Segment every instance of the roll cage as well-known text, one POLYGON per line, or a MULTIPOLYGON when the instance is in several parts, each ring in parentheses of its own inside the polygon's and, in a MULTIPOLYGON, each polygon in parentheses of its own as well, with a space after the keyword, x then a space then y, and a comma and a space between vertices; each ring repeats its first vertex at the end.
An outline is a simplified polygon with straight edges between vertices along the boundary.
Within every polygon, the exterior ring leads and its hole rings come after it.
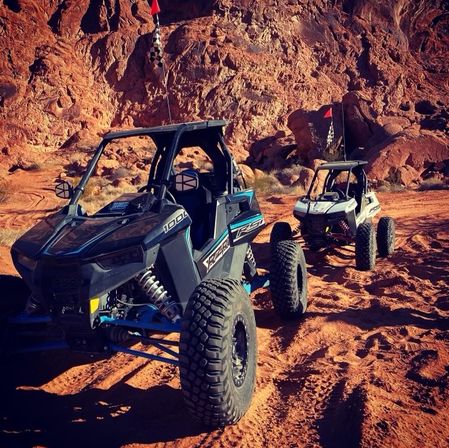
POLYGON ((95 170, 99 160, 108 144, 114 140, 131 137, 146 136, 151 138, 156 146, 156 151, 150 167, 148 180, 144 190, 149 191, 153 188, 159 201, 165 199, 174 168, 174 161, 181 149, 189 147, 200 147, 212 161, 215 171, 216 183, 229 193, 233 195, 234 185, 234 177, 233 158, 225 143, 223 135, 223 128, 227 122, 223 120, 210 120, 208 121, 194 122, 147 128, 138 128, 124 131, 112 132, 105 135, 96 150, 86 170, 79 183, 74 189, 74 193, 69 203, 70 206, 76 206, 83 193, 88 182, 95 170))
POLYGON ((315 173, 306 196, 307 199, 310 199, 318 176, 320 171, 328 170, 320 196, 328 192, 335 191, 336 187, 335 181, 340 174, 347 172, 347 175, 345 183, 345 189, 343 190, 344 196, 340 199, 347 200, 351 197, 355 197, 358 203, 362 196, 368 192, 368 180, 365 172, 363 166, 368 163, 365 161, 349 161, 347 162, 334 162, 324 163, 318 167, 315 173), (355 177, 357 182, 352 184, 351 180, 351 174, 355 177))

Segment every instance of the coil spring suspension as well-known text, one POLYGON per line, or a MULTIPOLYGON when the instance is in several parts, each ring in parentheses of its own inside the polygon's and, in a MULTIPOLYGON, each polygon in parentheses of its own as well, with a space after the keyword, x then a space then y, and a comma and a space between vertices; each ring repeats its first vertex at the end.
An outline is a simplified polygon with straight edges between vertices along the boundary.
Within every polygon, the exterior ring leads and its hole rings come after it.
POLYGON ((246 259, 251 265, 256 266, 256 261, 251 247, 249 244, 246 255, 246 259))
POLYGON ((346 221, 345 220, 341 220, 338 224, 338 227, 339 225, 341 231, 344 235, 349 236, 350 234, 350 228, 346 221))
POLYGON ((175 302, 155 275, 152 266, 136 277, 137 282, 148 300, 156 306, 162 314, 171 321, 175 322, 181 319, 180 310, 179 305, 175 302))
POLYGON ((246 278, 246 280, 250 281, 254 278, 257 273, 257 269, 256 262, 251 246, 248 246, 243 269, 244 269, 244 274, 246 278))

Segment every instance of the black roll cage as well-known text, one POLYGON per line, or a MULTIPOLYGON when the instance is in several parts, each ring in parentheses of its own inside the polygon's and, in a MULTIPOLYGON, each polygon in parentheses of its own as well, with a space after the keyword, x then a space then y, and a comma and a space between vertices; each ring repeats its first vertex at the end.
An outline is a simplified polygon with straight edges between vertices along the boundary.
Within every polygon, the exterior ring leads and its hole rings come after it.
POLYGON ((200 147, 210 158, 217 171, 215 175, 220 177, 229 193, 233 195, 234 183, 234 177, 233 158, 224 141, 223 130, 227 123, 223 120, 210 120, 147 128, 138 128, 125 131, 113 132, 106 134, 98 146, 81 179, 75 189, 69 205, 73 206, 77 204, 83 193, 88 182, 95 170, 99 160, 108 144, 114 140, 138 136, 146 136, 152 139, 157 148, 150 167, 148 182, 145 188, 148 192, 152 188, 157 188, 157 199, 161 201, 165 198, 172 174, 174 161, 181 149, 189 147, 200 147))

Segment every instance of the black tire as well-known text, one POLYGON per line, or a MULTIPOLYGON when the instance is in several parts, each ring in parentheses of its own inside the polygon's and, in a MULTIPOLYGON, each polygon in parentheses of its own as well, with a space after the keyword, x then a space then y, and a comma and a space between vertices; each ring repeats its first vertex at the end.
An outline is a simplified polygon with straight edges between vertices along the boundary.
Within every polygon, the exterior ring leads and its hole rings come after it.
POLYGON ((376 259, 376 240, 374 226, 369 222, 364 222, 357 227, 355 249, 356 267, 358 270, 367 271, 375 269, 376 259))
POLYGON ((19 313, 24 310, 26 303, 31 292, 21 277, 9 275, 0 275, 0 287, 4 294, 0 298, 0 354, 2 355, 9 349, 10 333, 10 326, 8 323, 8 318, 13 315, 19 313))
POLYGON ((394 252, 395 246, 395 223, 392 217, 382 217, 379 221, 377 227, 377 242, 378 252, 380 257, 386 257, 390 255, 394 252))
POLYGON ((292 238, 292 230, 290 224, 286 222, 276 222, 273 227, 270 236, 270 242, 271 248, 272 246, 280 241, 291 240, 292 238))
POLYGON ((273 305, 275 309, 282 318, 287 319, 292 319, 300 317, 306 310, 307 306, 307 271, 305 257, 302 248, 295 241, 281 241, 273 246, 270 275, 270 286, 273 305))
POLYGON ((215 428, 233 424, 240 420, 250 406, 255 384, 257 353, 256 328, 254 313, 247 294, 239 281, 232 279, 204 280, 195 290, 189 300, 182 322, 180 341, 180 373, 181 387, 186 405, 193 416, 203 424, 215 428))
POLYGON ((9 275, 0 275, 0 287, 3 292, 0 301, 0 320, 11 314, 19 312, 23 310, 31 291, 29 289, 21 277, 9 275))

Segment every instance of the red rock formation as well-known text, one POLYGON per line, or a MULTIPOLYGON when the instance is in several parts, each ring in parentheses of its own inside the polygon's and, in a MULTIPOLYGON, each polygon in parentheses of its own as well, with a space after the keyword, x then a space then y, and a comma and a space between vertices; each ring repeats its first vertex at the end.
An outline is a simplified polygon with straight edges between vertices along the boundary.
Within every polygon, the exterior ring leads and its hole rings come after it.
MULTIPOLYGON (((448 94, 449 88, 446 59, 449 39, 446 30, 449 23, 447 2, 434 0, 366 2, 362 0, 315 1, 243 0, 213 0, 186 3, 180 0, 160 0, 162 31, 173 119, 177 121, 222 117, 232 121, 227 131, 239 160, 246 159, 251 144, 258 142, 248 161, 266 167, 280 167, 291 152, 287 120, 295 110, 311 111, 342 98, 348 90, 357 91, 366 101, 373 120, 367 122, 363 116, 348 122, 354 129, 350 132, 373 145, 381 142, 367 138, 364 128, 382 128, 388 136, 410 128, 441 130, 443 141, 447 143, 448 94), (267 138, 278 140, 278 130, 285 131, 278 151, 269 146, 266 154, 263 141, 267 138)), ((156 71, 147 60, 153 26, 146 0, 40 0, 7 0, 0 7, 0 48, 5 56, 0 62, 0 158, 13 158, 20 152, 45 151, 76 145, 88 146, 98 139, 98 135, 111 127, 147 126, 167 122, 165 90, 156 71)))

